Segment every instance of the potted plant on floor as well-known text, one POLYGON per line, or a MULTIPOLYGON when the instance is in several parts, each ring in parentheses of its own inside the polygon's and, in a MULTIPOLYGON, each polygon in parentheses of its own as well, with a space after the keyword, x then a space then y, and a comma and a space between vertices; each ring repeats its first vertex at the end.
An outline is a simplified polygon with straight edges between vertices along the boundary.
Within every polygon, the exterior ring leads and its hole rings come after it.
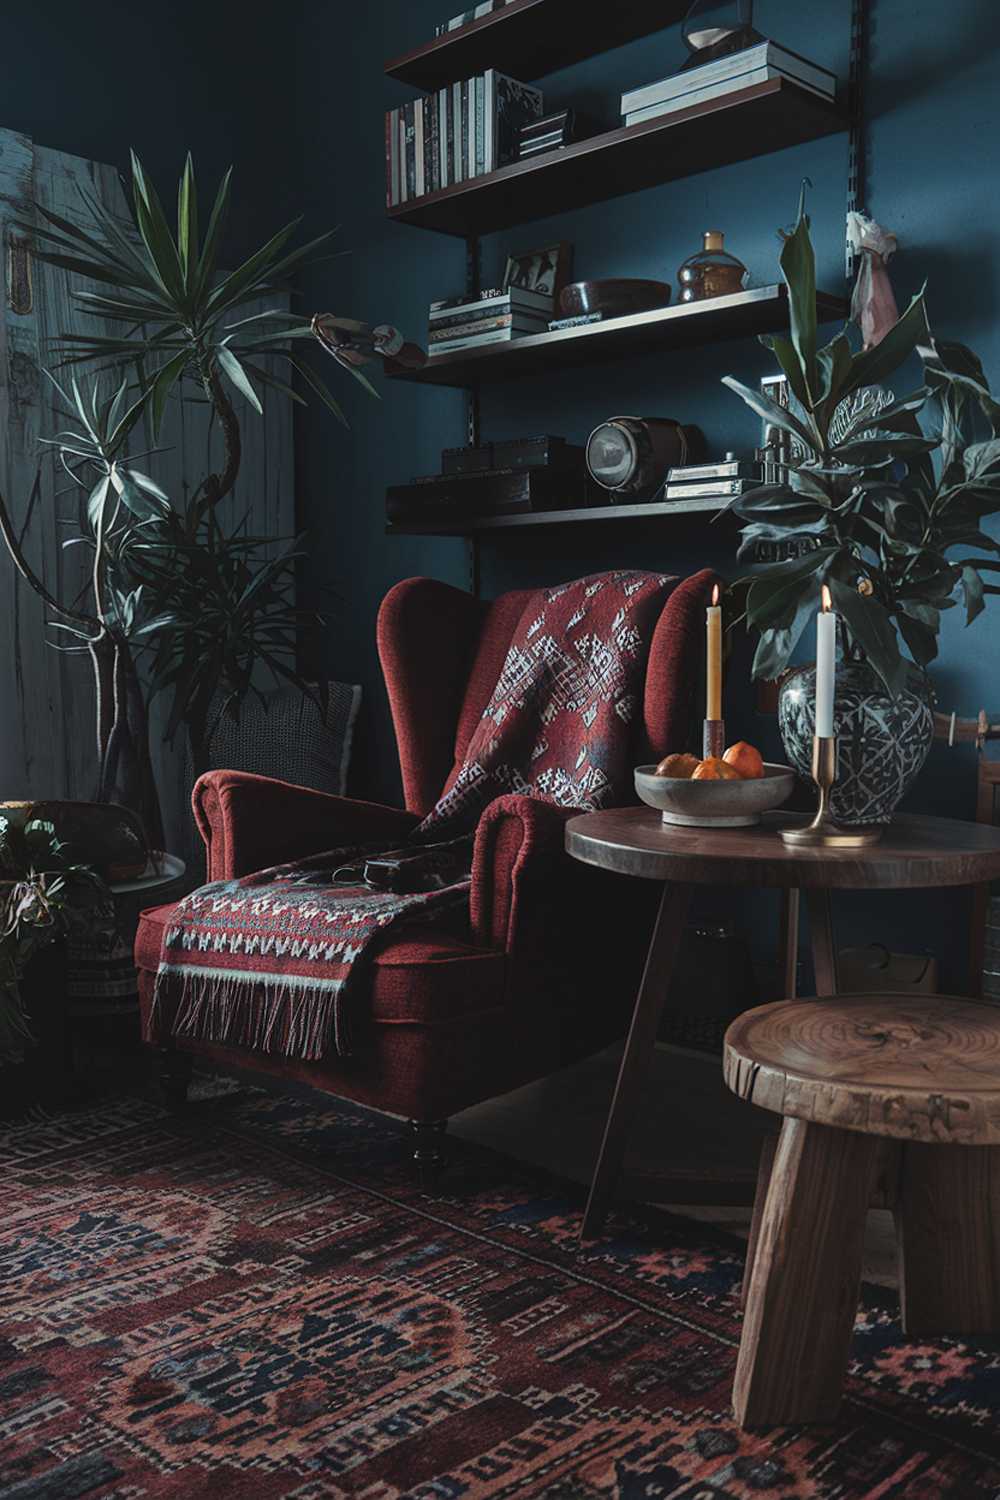
MULTIPOLYGON (((97 693, 98 799, 122 802, 141 814, 152 846, 162 847, 162 822, 149 753, 147 692, 169 690, 175 695, 167 734, 186 729, 196 769, 203 764, 213 698, 236 715, 261 666, 307 690, 295 667, 296 632, 303 619, 292 603, 296 545, 223 527, 220 506, 238 481, 242 452, 239 401, 261 414, 263 390, 302 404, 305 397, 264 362, 280 356, 308 391, 342 422, 344 414, 326 383, 300 354, 313 335, 308 320, 279 309, 248 315, 248 306, 287 288, 287 278, 330 240, 328 233, 290 250, 299 221, 290 222, 232 273, 219 271, 219 254, 230 204, 232 174, 227 172, 202 230, 193 165, 189 157, 178 187, 176 227, 172 227, 139 160, 132 154, 133 234, 93 196, 85 202, 94 222, 86 229, 40 207, 43 223, 22 225, 39 258, 93 283, 96 289, 74 290, 74 299, 121 333, 65 334, 55 347, 61 364, 117 371, 79 384, 73 373, 59 383, 70 426, 48 440, 81 499, 72 538, 91 552, 90 586, 81 600, 57 599, 27 559, 21 535, 0 495, 0 532, 21 575, 42 601, 65 649, 89 655, 97 693), (180 392, 209 404, 221 441, 221 461, 180 508, 128 453, 141 420, 149 415, 155 445, 168 401, 180 392), (135 657, 149 648, 149 681, 145 683, 135 657)), ((372 391, 364 372, 343 360, 342 367, 372 391)))
MULTIPOLYGON (((857 351, 845 330, 823 348, 817 348, 815 258, 803 200, 795 230, 786 236, 780 264, 788 290, 790 337, 764 337, 787 379, 793 400, 789 410, 729 377, 725 381, 759 417, 790 436, 791 451, 784 481, 753 490, 731 505, 744 521, 739 558, 752 558, 759 543, 794 542, 802 554, 758 568, 737 585, 747 626, 759 633, 753 676, 772 679, 782 675, 819 604, 821 585, 828 585, 843 627, 835 710, 841 769, 833 796, 833 814, 841 824, 885 823, 918 774, 931 744, 933 725, 928 668, 937 654, 942 612, 962 604, 970 624, 984 608, 986 595, 999 593, 1000 543, 983 529, 984 519, 1000 511, 1000 412, 977 357, 965 346, 935 341, 929 328, 923 291, 876 346, 857 351), (867 398, 895 376, 911 356, 919 358, 922 376, 915 389, 899 397, 867 398)), ((806 776, 809 772, 814 721, 814 674, 808 666, 784 680, 778 716, 788 758, 806 776)))
POLYGON ((22 824, 0 811, 0 1087, 5 1113, 16 1112, 41 1098, 57 1096, 64 1085, 66 1064, 66 997, 64 981, 64 943, 70 934, 85 927, 89 933, 114 921, 110 893, 101 878, 86 865, 79 863, 48 821, 32 818, 22 824))

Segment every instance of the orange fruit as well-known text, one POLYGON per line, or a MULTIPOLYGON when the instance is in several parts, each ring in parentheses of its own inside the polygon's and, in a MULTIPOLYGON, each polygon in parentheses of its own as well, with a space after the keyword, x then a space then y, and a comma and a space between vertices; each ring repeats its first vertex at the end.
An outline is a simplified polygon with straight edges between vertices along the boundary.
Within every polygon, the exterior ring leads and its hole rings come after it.
POLYGON ((690 779, 701 763, 696 755, 685 753, 674 753, 664 758, 657 766, 654 774, 659 777, 678 779, 690 779))
POLYGON ((743 779, 737 769, 723 759, 715 757, 709 757, 701 762, 692 775, 691 779, 707 780, 730 780, 743 779))
POLYGON ((742 779, 761 779, 764 775, 764 763, 759 751, 749 743, 741 741, 726 749, 722 760, 736 769, 742 779))

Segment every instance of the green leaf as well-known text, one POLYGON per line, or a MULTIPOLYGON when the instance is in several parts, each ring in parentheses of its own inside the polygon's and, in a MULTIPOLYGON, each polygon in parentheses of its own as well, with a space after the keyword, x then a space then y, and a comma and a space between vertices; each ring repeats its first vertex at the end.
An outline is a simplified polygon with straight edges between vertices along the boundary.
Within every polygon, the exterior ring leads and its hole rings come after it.
POLYGON ((161 368, 153 381, 151 389, 153 440, 158 440, 163 417, 170 392, 185 370, 189 357, 189 352, 185 349, 178 353, 161 368))
POLYGON ((760 343, 772 352, 786 377, 792 392, 804 408, 809 406, 809 394, 806 388, 802 367, 797 353, 790 340, 780 335, 760 335, 760 343))
POLYGON ((906 666, 899 650, 898 638, 890 616, 879 600, 872 596, 865 597, 858 593, 857 588, 831 575, 828 581, 835 610, 841 613, 853 640, 862 648, 868 661, 885 685, 891 697, 897 698, 904 685, 906 674, 906 666))
POLYGON ((193 262, 198 252, 198 213, 197 194, 192 156, 189 151, 178 189, 177 230, 177 242, 180 265, 186 290, 190 293, 193 262))
POLYGON ((984 588, 983 582, 979 574, 973 566, 967 564, 963 566, 959 585, 963 594, 966 610, 966 626, 970 625, 973 621, 985 609, 984 588))
POLYGON ((938 643, 936 630, 919 620, 912 617, 908 614, 901 614, 897 616, 900 633, 915 663, 922 668, 927 668, 938 655, 938 643))
POLYGON ((809 230, 809 219, 805 211, 805 181, 801 193, 797 223, 793 232, 785 238, 780 259, 781 269, 788 291, 791 339, 801 370, 801 382, 807 393, 806 406, 811 408, 818 393, 816 357, 817 321, 815 258, 809 230))
POLYGON ((886 383, 909 356, 928 340, 930 333, 926 312, 924 289, 913 298, 907 309, 886 336, 874 348, 862 352, 854 357, 851 378, 844 394, 869 386, 886 383))
POLYGON ((109 475, 105 473, 90 492, 87 504, 87 513, 88 521, 95 534, 99 533, 103 525, 104 512, 109 493, 111 483, 109 475))
POLYGON ((819 607, 819 589, 832 561, 841 549, 834 547, 818 548, 802 557, 771 565, 750 576, 746 610, 748 623, 753 627, 762 628, 790 624, 802 589, 807 588, 812 591, 815 609, 819 607))
POLYGON ((751 409, 767 423, 778 427, 796 436, 808 451, 817 451, 815 436, 791 412, 776 403, 762 393, 744 385, 733 377, 725 376, 721 382, 738 394, 751 409))
POLYGON ((173 239, 158 196, 146 176, 139 157, 132 150, 131 155, 134 200, 139 231, 153 267, 164 288, 179 307, 185 306, 185 286, 176 244, 173 239))
POLYGON ((229 167, 220 184, 212 209, 204 242, 201 249, 193 291, 194 300, 200 304, 214 275, 219 247, 228 216, 233 168, 229 167))
POLYGON ((315 373, 306 362, 297 359, 290 355, 285 356, 306 383, 345 428, 349 426, 346 416, 340 406, 321 379, 315 373))
POLYGON ((234 386, 250 403, 259 414, 263 414, 263 407, 251 382, 239 360, 227 346, 219 345, 215 351, 220 367, 234 386))

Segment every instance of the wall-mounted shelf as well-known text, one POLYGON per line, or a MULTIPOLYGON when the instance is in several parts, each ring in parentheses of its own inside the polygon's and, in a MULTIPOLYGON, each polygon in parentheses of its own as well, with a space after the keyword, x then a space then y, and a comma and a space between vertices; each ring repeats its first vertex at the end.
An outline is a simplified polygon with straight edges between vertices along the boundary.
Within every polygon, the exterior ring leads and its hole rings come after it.
MULTIPOLYGON (((612 5, 587 4, 577 0, 513 0, 508 5, 461 28, 435 38, 386 63, 385 74, 419 89, 429 90, 468 77, 492 67, 527 81, 679 22, 689 7, 689 0, 618 0, 612 5)), ((664 57, 664 73, 678 60, 664 57)))
POLYGON ((669 116, 640 122, 519 162, 387 210, 390 220, 461 236, 476 235, 555 214, 714 168, 753 158, 847 129, 847 120, 841 108, 783 79, 774 79, 720 98, 688 107, 669 116))
POLYGON ((464 537, 514 529, 644 520, 680 519, 697 515, 719 516, 723 510, 723 503, 717 497, 681 501, 615 505, 502 515, 485 515, 427 521, 386 523, 386 535, 415 535, 464 537))
MULTIPOLYGON (((785 285, 772 285, 697 303, 681 304, 574 328, 527 336, 502 343, 434 357, 420 370, 396 370, 392 378, 427 384, 461 387, 498 381, 656 349, 665 351, 785 330, 789 324, 787 294, 785 285)), ((816 307, 820 322, 846 318, 849 306, 844 299, 820 292, 816 307)))

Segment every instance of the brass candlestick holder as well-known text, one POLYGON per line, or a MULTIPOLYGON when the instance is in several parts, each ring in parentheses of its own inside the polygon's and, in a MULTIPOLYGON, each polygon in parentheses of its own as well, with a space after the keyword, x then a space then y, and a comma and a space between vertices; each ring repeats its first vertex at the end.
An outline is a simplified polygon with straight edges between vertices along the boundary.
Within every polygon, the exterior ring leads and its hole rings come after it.
POLYGON ((722 758, 725 748, 725 720, 705 719, 703 723, 703 758, 722 758))
POLYGON ((819 804, 813 821, 804 828, 781 829, 780 836, 787 845, 798 847, 857 848, 873 845, 883 836, 881 827, 846 829, 835 823, 830 813, 830 791, 837 778, 837 738, 814 736, 812 759, 812 776, 819 790, 819 804))

